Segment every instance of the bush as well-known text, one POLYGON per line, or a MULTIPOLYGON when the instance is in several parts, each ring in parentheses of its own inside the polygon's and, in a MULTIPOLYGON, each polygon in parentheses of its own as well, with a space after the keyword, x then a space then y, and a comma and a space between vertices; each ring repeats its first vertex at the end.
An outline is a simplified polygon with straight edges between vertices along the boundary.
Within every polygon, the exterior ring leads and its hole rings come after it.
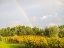
POLYGON ((0 40, 1 42, 3 38, 0 34, 0 40))
POLYGON ((9 41, 14 43, 18 43, 18 45, 21 41, 21 44, 24 44, 26 48, 64 48, 64 38, 53 38, 55 37, 51 38, 45 37, 47 38, 40 36, 32 36, 28 35, 30 36, 22 36, 24 37, 20 36, 19 36, 15 38, 10 38, 10 40, 9 41), (22 40, 19 40, 20 39, 22 40))

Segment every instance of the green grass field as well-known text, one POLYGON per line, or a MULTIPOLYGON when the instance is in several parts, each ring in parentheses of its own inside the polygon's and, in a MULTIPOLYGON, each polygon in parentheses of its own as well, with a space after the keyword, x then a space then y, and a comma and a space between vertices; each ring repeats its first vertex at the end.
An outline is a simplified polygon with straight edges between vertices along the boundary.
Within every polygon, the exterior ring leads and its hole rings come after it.
POLYGON ((25 48, 25 45, 23 44, 10 44, 6 42, 0 41, 0 48, 25 48))

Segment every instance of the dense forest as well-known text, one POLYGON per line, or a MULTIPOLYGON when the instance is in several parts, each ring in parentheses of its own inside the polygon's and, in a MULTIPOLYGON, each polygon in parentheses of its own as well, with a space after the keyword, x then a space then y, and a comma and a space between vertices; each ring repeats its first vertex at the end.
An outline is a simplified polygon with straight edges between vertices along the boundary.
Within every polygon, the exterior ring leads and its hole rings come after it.
POLYGON ((64 37, 64 25, 59 26, 53 25, 55 26, 47 26, 44 28, 40 28, 36 27, 36 26, 32 28, 28 26, 19 26, 21 25, 14 27, 10 28, 10 27, 0 29, 0 35, 3 36, 10 36, 19 35, 17 36, 26 35, 39 35, 47 37, 62 37, 60 38, 64 37))

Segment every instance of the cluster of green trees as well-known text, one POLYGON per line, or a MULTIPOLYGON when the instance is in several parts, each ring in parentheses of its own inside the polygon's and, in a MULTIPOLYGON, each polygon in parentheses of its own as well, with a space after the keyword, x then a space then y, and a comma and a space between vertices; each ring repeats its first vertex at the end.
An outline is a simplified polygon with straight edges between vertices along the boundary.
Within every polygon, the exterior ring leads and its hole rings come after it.
POLYGON ((9 27, 0 29, 0 35, 3 36, 10 36, 19 35, 17 36, 24 35, 40 35, 48 37, 64 37, 64 25, 58 26, 47 26, 43 29, 36 27, 30 28, 32 27, 26 26, 19 26, 21 25, 11 28, 9 27))

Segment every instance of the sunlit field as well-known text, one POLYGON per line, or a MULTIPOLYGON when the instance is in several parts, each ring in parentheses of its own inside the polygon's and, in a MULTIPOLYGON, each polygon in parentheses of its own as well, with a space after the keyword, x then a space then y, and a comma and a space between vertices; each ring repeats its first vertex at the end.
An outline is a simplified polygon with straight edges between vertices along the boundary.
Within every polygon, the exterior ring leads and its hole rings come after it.
POLYGON ((1 41, 0 42, 0 48, 25 48, 25 45, 23 44, 11 44, 7 42, 1 41))
POLYGON ((41 36, 36 36, 38 35, 34 36, 36 35, 26 35, 22 36, 14 36, 8 37, 4 37, 4 40, 2 41, 0 41, 0 48, 64 48, 64 38, 52 38, 54 37, 50 38, 41 36))
POLYGON ((0 42, 0 48, 9 48, 9 45, 6 44, 8 43, 1 41, 0 42))

